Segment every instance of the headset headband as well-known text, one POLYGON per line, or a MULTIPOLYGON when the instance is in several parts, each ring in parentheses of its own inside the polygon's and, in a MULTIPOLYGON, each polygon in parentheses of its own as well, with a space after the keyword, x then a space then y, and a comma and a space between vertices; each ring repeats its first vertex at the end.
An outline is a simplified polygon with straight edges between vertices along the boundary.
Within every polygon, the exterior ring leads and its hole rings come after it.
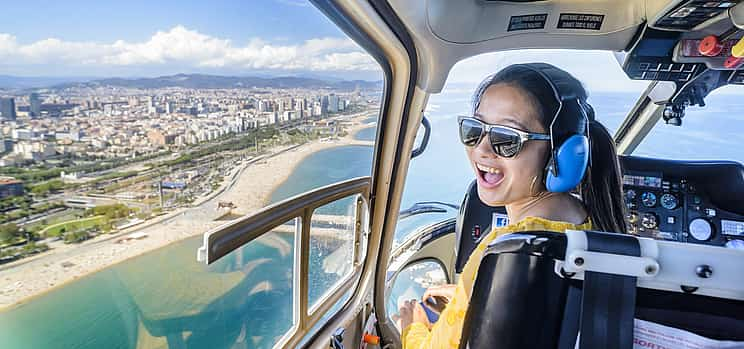
MULTIPOLYGON (((525 64, 517 64, 512 66, 530 70, 536 73, 549 85, 558 104, 558 108, 555 113, 550 124, 551 148, 551 153, 554 157, 557 150, 566 139, 573 135, 578 134, 583 135, 589 138, 589 123, 594 121, 594 112, 591 106, 584 100, 584 96, 577 95, 578 92, 570 81, 566 79, 566 73, 559 69, 547 63, 529 63, 525 64), (560 132, 557 130, 565 130, 560 132)), ((552 170, 556 175, 558 170, 556 164, 550 164, 552 170)))
MULTIPOLYGON (((551 139, 553 138, 554 132, 554 126, 557 124, 568 124, 560 126, 569 126, 569 134, 583 134, 588 136, 588 123, 592 121, 594 117, 592 108, 585 102, 584 97, 576 94, 577 91, 570 85, 565 76, 566 73, 555 67, 546 63, 528 63, 515 65, 512 67, 519 67, 533 71, 542 77, 545 82, 549 85, 558 104, 558 108, 553 116, 550 126, 551 139)), ((554 147, 561 139, 550 141, 554 147)))

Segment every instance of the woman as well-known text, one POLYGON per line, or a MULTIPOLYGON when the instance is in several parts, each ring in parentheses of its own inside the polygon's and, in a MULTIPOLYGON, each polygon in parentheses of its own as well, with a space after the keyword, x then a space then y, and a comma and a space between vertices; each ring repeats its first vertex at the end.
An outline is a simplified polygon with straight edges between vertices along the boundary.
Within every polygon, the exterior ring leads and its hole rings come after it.
POLYGON ((568 73, 552 66, 541 63, 513 65, 484 80, 476 91, 473 100, 473 115, 459 119, 461 139, 465 145, 465 151, 476 175, 478 194, 481 201, 491 206, 505 206, 510 222, 508 226, 494 229, 485 237, 469 258, 457 285, 448 285, 427 289, 423 299, 435 296, 445 297, 449 301, 435 324, 430 323, 418 300, 410 301, 401 306, 399 322, 404 349, 429 348, 458 348, 463 324, 476 273, 486 246, 498 236, 512 232, 542 230, 562 232, 568 229, 625 232, 624 217, 619 164, 613 140, 606 128, 595 121, 591 107, 585 103, 587 94, 580 82, 568 73), (589 139, 590 164, 575 193, 548 191, 545 185, 551 163, 551 136, 571 134, 571 123, 558 117, 561 105, 548 79, 560 86, 562 94, 568 93, 580 101, 589 115, 582 118, 581 127, 589 139), (552 71, 550 77, 540 72, 545 67, 552 71), (511 133, 521 134, 521 137, 503 137, 511 133))

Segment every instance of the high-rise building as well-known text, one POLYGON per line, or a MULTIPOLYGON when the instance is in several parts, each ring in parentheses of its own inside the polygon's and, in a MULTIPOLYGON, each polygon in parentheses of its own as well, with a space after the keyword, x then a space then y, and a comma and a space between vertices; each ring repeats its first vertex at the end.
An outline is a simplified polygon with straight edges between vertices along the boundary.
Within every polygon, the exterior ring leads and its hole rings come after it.
POLYGON ((338 111, 339 99, 335 94, 331 94, 328 99, 329 100, 328 105, 328 111, 333 113, 338 111))
POLYGON ((165 103, 165 110, 166 114, 170 114, 175 113, 176 109, 175 108, 175 102, 171 101, 169 101, 165 103))
POLYGON ((33 117, 37 117, 41 116, 41 101, 38 93, 31 93, 29 97, 30 109, 30 116, 33 117))
POLYGON ((296 110, 302 110, 306 109, 307 105, 305 98, 294 98, 293 101, 293 109, 296 110))
POLYGON ((15 103, 14 98, 0 98, 0 117, 6 120, 15 120, 16 118, 15 103))
POLYGON ((321 115, 323 116, 327 115, 327 114, 329 110, 329 100, 328 96, 323 95, 321 99, 321 115))
POLYGON ((314 102, 313 104, 311 116, 320 116, 322 115, 321 104, 320 102, 314 102))

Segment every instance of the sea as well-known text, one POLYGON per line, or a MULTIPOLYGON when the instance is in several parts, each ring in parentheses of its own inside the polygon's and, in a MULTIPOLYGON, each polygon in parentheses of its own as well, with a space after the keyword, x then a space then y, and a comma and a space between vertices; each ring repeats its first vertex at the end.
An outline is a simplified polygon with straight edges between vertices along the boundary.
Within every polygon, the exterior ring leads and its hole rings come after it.
MULTIPOLYGON (((0 312, 0 348, 268 348, 293 325, 291 315, 294 244, 293 234, 272 233, 249 244, 209 266, 196 262, 196 250, 201 244, 201 235, 186 239, 115 265, 52 290, 27 302, 0 312)), ((405 209, 418 202, 435 201, 459 205, 468 185, 474 178, 457 135, 456 117, 470 112, 470 95, 474 86, 447 87, 444 92, 431 97, 424 114, 432 124, 431 138, 425 152, 410 162, 401 208, 405 209)), ((744 126, 744 88, 709 95, 706 108, 689 108, 681 127, 658 124, 635 151, 635 155, 681 159, 732 160, 744 163, 744 154, 741 150, 744 126)), ((370 175, 374 148, 366 146, 345 146, 319 151, 304 159, 289 177, 271 196, 273 203, 311 189, 354 177, 370 175)), ((596 92, 589 98, 599 120, 614 132, 640 93, 596 92)), ((335 246, 315 240, 311 247, 317 252, 310 266, 311 299, 317 299, 338 279, 323 261, 335 246)), ((415 216, 398 222, 395 240, 399 242, 419 226, 453 218, 457 210, 447 210, 415 216)), ((358 139, 375 140, 377 118, 369 118, 369 127, 356 134, 358 139)))

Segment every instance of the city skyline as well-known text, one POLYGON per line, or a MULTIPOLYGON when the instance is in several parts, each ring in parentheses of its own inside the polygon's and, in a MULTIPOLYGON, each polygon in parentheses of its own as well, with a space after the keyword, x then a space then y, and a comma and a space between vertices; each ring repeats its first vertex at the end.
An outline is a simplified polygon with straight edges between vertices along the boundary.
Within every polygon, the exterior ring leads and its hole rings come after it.
POLYGON ((280 84, 286 88, 311 86, 336 88, 346 86, 347 88, 355 84, 362 84, 364 89, 378 84, 382 88, 383 80, 350 80, 317 74, 280 75, 276 76, 261 74, 239 76, 235 75, 199 74, 178 73, 180 74, 146 77, 29 77, 9 75, 0 75, 0 96, 25 94, 29 91, 53 90, 70 87, 77 85, 88 85, 92 84, 146 88, 145 86, 136 86, 142 84, 156 84, 160 87, 187 87, 183 84, 188 84, 192 88, 233 88, 272 87, 272 85, 280 84))

